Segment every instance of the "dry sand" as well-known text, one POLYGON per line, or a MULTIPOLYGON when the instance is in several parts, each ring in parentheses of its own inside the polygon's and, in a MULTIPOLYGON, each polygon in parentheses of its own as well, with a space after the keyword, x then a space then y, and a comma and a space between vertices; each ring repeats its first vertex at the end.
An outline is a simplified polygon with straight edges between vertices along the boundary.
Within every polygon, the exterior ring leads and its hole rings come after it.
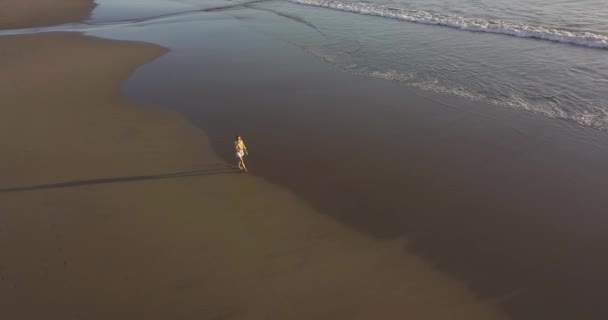
POLYGON ((174 114, 128 104, 120 96, 119 85, 140 64, 159 56, 165 50, 151 45, 95 39, 75 34, 53 34, 1 37, 0 96, 4 97, 0 111, 0 289, 0 319, 465 319, 504 319, 493 300, 480 301, 464 284, 453 280, 416 256, 408 254, 405 240, 378 240, 328 219, 288 192, 252 176, 236 173, 212 153, 207 136, 174 114))
POLYGON ((71 22, 77 22, 83 20, 88 16, 95 5, 93 0, 2 0, 0 3, 0 29, 21 28, 27 27, 42 26, 71 22))

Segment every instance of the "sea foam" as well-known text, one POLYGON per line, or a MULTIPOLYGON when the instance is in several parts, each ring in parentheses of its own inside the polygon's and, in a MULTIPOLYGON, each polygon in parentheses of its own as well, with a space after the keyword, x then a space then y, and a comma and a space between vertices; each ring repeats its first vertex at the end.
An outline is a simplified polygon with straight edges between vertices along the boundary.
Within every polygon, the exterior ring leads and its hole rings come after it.
POLYGON ((433 14, 429 12, 390 7, 378 4, 359 2, 346 2, 334 0, 288 0, 294 3, 298 4, 332 9, 360 14, 396 19, 409 22, 450 27, 469 31, 502 34, 525 38, 532 38, 594 48, 608 49, 608 36, 591 32, 573 31, 546 26, 514 23, 498 20, 490 20, 464 17, 455 15, 449 15, 433 14))

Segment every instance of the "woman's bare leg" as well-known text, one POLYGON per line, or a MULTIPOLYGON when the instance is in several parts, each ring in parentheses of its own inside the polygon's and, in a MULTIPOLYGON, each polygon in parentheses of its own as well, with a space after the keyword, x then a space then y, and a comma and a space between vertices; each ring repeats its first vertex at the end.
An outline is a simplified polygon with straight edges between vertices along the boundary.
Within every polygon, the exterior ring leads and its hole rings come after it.
POLYGON ((242 171, 243 169, 246 173, 248 171, 245 165, 245 163, 243 157, 240 157, 240 165, 242 165, 242 171))
POLYGON ((246 167, 245 166, 244 160, 242 156, 241 155, 238 159, 238 168, 241 170, 247 171, 246 167))

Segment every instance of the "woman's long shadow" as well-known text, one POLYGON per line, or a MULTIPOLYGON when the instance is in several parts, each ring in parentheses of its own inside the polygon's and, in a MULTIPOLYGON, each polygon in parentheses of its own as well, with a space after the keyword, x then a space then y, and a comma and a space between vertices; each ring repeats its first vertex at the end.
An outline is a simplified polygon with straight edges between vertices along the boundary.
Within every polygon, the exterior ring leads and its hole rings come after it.
POLYGON ((143 181, 190 177, 197 176, 202 176, 226 174, 231 174, 241 172, 237 168, 229 166, 220 166, 220 167, 190 171, 148 175, 102 178, 85 180, 67 181, 54 183, 8 188, 0 188, 0 192, 8 193, 13 192, 35 191, 37 190, 67 188, 103 184, 122 183, 143 181))

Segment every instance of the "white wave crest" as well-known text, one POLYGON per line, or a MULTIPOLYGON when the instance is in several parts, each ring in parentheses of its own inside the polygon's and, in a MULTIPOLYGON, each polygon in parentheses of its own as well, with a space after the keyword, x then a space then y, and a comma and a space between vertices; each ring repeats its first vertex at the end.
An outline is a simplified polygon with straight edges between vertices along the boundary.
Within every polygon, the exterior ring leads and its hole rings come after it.
POLYGON ((453 15, 441 15, 420 11, 389 7, 377 4, 358 2, 345 2, 334 0, 288 0, 294 3, 304 5, 320 7, 349 12, 367 15, 397 19, 404 21, 424 24, 445 26, 470 31, 502 34, 525 38, 533 38, 595 48, 608 49, 608 36, 591 32, 570 31, 551 27, 513 23, 497 20, 491 20, 470 18, 453 15))
POLYGON ((396 71, 392 70, 391 70, 383 72, 381 71, 375 71, 370 73, 369 75, 373 77, 379 78, 391 81, 397 81, 402 82, 413 79, 414 77, 413 75, 404 73, 400 73, 396 71))

